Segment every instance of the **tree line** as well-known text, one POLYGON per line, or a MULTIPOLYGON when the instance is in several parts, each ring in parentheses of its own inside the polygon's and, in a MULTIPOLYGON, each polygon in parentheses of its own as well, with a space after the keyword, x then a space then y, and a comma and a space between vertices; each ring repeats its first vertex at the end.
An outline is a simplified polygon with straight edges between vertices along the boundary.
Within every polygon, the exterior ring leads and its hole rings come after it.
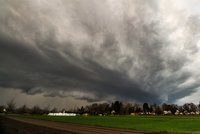
POLYGON ((46 108, 41 108, 37 105, 30 108, 25 105, 22 106, 18 108, 16 108, 16 103, 12 100, 8 102, 6 106, 0 106, 0 113, 5 113, 26 114, 41 114, 55 113, 62 112, 75 113, 81 115, 128 115, 132 114, 145 115, 173 115, 182 115, 199 114, 200 110, 200 105, 196 105, 193 103, 185 103, 184 105, 180 106, 179 106, 175 104, 167 104, 165 103, 161 105, 144 103, 142 104, 137 104, 125 103, 118 101, 116 101, 112 103, 93 103, 93 104, 74 109, 67 110, 63 109, 59 110, 56 108, 50 108, 50 106, 44 107, 46 108))

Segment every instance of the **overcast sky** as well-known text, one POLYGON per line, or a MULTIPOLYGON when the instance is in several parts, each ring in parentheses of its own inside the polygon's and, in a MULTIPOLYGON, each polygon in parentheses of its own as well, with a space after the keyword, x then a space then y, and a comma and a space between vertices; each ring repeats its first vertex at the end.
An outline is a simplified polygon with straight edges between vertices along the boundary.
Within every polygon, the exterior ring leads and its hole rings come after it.
POLYGON ((144 103, 142 102, 155 103, 174 103, 181 104, 188 102, 199 103, 200 89, 200 1, 198 0, 91 0, 0 0, 0 104, 6 104, 10 99, 14 99, 19 106, 25 104, 29 106, 38 105, 42 107, 49 105, 61 108, 66 107, 71 108, 96 102, 108 102, 118 100, 127 102, 144 103))

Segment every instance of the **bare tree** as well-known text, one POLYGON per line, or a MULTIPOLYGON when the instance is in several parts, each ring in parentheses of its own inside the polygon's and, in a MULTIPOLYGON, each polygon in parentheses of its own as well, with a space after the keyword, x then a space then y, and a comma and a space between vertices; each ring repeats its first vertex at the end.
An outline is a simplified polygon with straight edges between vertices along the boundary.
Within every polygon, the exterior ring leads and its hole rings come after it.
POLYGON ((49 111, 52 113, 57 113, 58 111, 59 110, 55 107, 49 111))
POLYGON ((31 113, 32 114, 43 114, 43 110, 37 105, 36 104, 33 108, 32 106, 31 113))
POLYGON ((43 109, 43 114, 48 114, 50 111, 50 105, 49 105, 43 109))
POLYGON ((13 99, 7 102, 7 111, 10 113, 15 113, 16 107, 16 102, 15 104, 14 99, 13 99))
POLYGON ((30 109, 25 105, 21 106, 21 107, 17 109, 17 113, 21 114, 25 114, 30 113, 30 109))

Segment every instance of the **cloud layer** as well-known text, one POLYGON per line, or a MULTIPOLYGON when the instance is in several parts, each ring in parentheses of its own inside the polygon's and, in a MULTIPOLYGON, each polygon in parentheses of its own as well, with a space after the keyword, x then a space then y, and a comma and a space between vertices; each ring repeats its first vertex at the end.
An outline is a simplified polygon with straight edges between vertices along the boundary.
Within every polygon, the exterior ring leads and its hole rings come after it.
POLYGON ((176 4, 172 2, 163 0, 159 1, 154 0, 150 1, 146 0, 121 0, 117 1, 111 0, 104 0, 100 1, 86 0, 81 1, 75 0, 37 0, 33 1, 29 0, 20 0, 16 1, 0 1, 0 86, 3 88, 13 88, 20 89, 25 93, 30 94, 43 94, 47 96, 73 97, 93 102, 94 101, 111 100, 116 99, 129 101, 158 103, 165 102, 176 102, 199 91, 200 71, 200 44, 199 40, 200 34, 200 19, 198 15, 192 15, 183 10, 178 8, 176 4))

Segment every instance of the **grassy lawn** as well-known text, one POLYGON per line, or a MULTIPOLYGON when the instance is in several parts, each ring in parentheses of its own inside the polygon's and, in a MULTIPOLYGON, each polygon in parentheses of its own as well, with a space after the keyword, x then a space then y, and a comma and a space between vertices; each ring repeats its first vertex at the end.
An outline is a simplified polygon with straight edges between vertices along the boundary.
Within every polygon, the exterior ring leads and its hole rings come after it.
POLYGON ((69 117, 65 117, 38 115, 19 115, 19 117, 24 117, 29 118, 40 119, 44 120, 60 122, 71 123, 88 125, 99 126, 129 129, 138 131, 153 132, 166 132, 195 133, 200 133, 200 116, 83 116, 69 117))

